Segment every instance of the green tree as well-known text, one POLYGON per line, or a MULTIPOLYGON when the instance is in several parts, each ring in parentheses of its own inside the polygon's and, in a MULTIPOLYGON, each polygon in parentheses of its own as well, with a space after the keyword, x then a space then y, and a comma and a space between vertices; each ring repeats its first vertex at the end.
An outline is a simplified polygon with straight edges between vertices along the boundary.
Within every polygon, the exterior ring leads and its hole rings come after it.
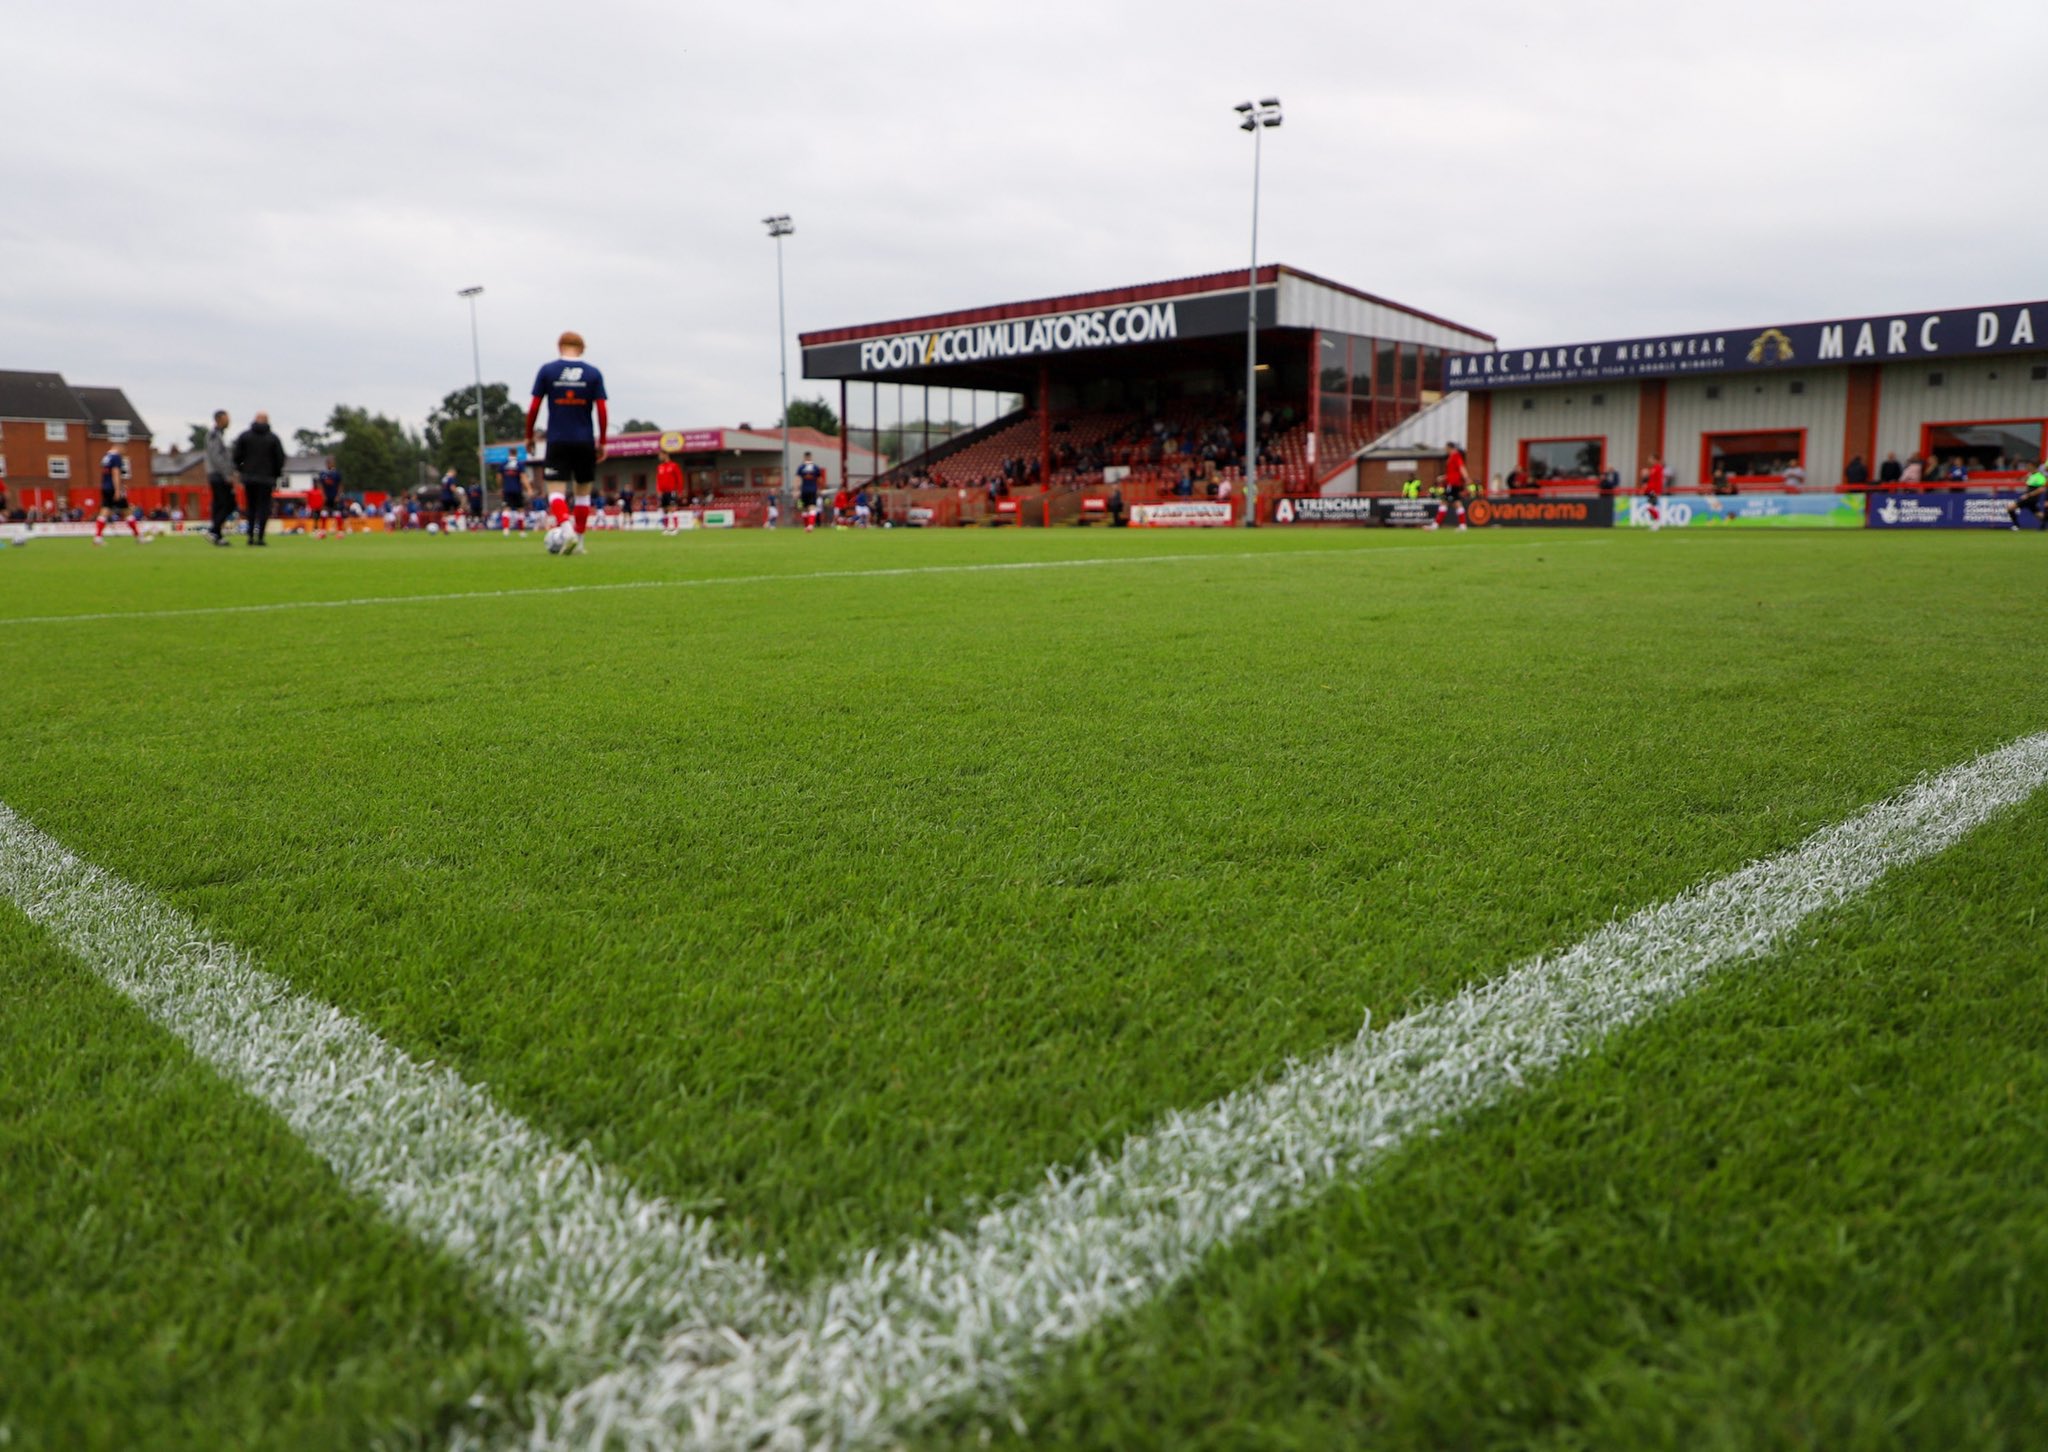
POLYGON ((660 426, 654 423, 637 419, 629 419, 618 427, 617 432, 623 434, 646 433, 656 433, 661 432, 660 426))
POLYGON ((400 495, 419 483, 419 466, 425 452, 421 439, 395 420, 347 405, 336 405, 325 426, 331 452, 343 477, 344 487, 352 493, 375 492, 400 495))
POLYGON ((189 442, 188 447, 193 450, 202 450, 205 444, 205 440, 211 428, 210 424, 195 424, 188 425, 189 442))
MULTIPOLYGON (((476 389, 472 385, 449 392, 427 418, 425 434, 426 457, 438 472, 453 467, 469 487, 477 486, 478 450, 476 427, 476 389)), ((482 392, 487 441, 507 442, 523 438, 525 410, 511 398, 507 383, 485 383, 482 392)))
POLYGON ((298 452, 312 454, 324 454, 331 448, 332 442, 324 431, 302 428, 294 431, 293 436, 294 445, 298 452))
POLYGON ((838 416, 822 397, 812 399, 797 399, 790 402, 783 425, 790 428, 811 427, 829 436, 838 436, 840 426, 838 416))

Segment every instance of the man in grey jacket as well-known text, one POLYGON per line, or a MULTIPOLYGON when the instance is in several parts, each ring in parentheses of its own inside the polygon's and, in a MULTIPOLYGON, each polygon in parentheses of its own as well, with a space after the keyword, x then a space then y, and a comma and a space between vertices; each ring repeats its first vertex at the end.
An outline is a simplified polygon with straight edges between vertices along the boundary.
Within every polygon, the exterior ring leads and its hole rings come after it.
POLYGON ((226 546, 225 527, 236 506, 234 486, 234 466, 225 431, 231 420, 226 410, 217 410, 213 416, 213 427, 205 436, 203 449, 211 496, 211 542, 218 546, 226 546))
POLYGON ((273 491, 284 470, 285 454, 281 441, 271 430, 267 413, 260 411, 254 415, 251 426, 238 437, 233 446, 232 458, 244 490, 249 533, 248 544, 264 547, 273 491))

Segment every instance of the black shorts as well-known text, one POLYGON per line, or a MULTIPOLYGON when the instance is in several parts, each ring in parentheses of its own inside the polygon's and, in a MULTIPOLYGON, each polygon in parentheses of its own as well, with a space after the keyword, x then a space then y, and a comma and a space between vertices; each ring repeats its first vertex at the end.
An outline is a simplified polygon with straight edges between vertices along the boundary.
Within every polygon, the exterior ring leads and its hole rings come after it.
POLYGON ((597 461, 595 443, 551 443, 547 447, 543 470, 544 479, 554 482, 565 482, 577 484, 589 484, 594 481, 597 461))
POLYGON ((524 509, 524 490, 508 488, 503 491, 502 499, 503 507, 509 511, 520 511, 524 509))

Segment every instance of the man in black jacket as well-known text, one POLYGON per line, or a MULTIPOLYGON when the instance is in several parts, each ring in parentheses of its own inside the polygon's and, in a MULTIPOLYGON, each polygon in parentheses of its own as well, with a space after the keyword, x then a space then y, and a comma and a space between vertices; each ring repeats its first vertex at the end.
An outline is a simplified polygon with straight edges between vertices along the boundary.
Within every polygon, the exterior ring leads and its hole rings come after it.
POLYGON ((236 440, 233 449, 233 461, 244 488, 248 518, 248 544, 263 547, 270 513, 273 491, 283 471, 286 457, 281 441, 271 430, 267 413, 258 411, 249 427, 236 440))

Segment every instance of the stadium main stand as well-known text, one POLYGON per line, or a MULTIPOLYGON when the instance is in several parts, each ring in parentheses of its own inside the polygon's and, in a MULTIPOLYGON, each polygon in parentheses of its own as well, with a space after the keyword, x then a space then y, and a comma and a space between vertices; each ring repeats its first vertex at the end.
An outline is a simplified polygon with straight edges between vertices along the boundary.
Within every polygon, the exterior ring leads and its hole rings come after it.
POLYGON ((1023 398, 1025 407, 892 465, 875 482, 891 494, 948 491, 964 515, 1008 497, 1097 491, 1114 482, 1130 498, 1243 493, 1246 312, 1258 309, 1258 478, 1263 491, 1311 492, 1352 473, 1351 458, 1444 394, 1447 359, 1490 350, 1491 335, 1277 263, 1261 269, 1249 298, 1245 272, 1229 272, 802 334, 805 377, 839 381, 842 419, 853 391, 868 385, 870 418, 880 419, 882 389, 977 389, 1023 398))

